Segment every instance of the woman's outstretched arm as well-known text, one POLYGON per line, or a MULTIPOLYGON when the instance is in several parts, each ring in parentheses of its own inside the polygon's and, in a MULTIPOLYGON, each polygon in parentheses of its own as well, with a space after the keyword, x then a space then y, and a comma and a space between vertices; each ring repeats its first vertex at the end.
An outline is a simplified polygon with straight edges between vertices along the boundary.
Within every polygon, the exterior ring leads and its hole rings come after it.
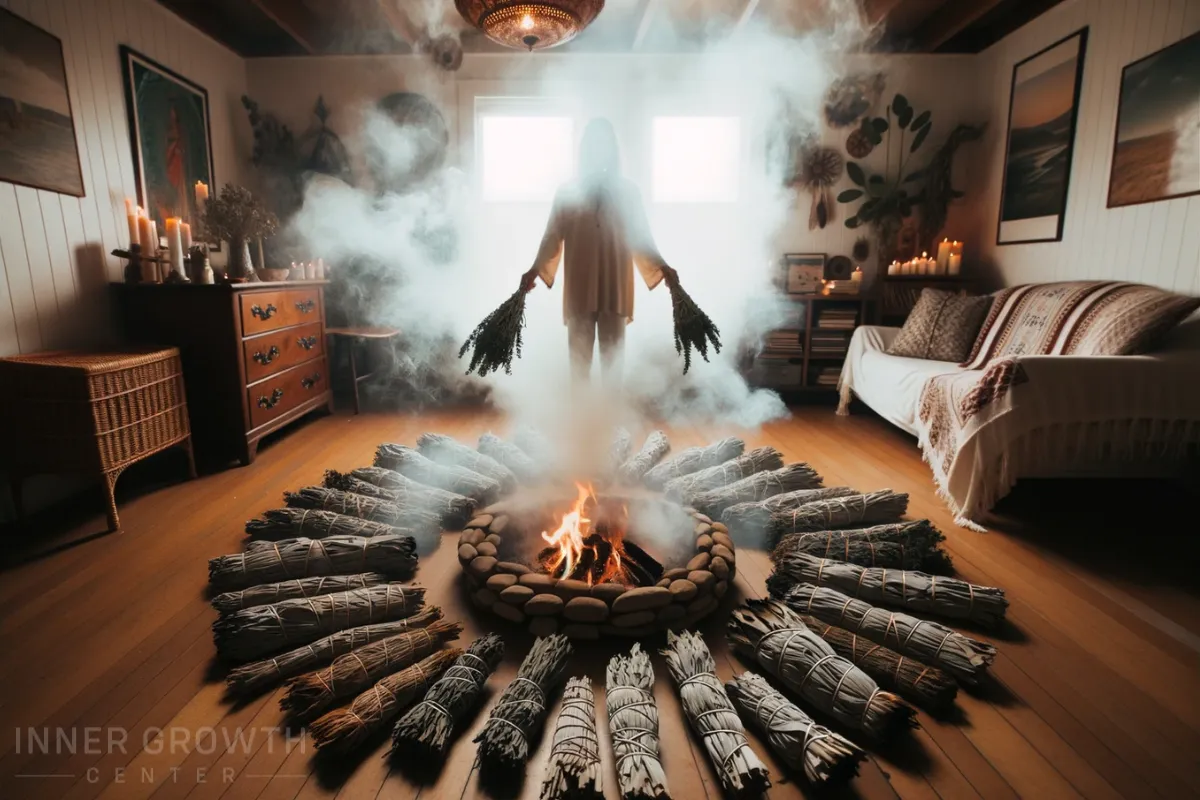
POLYGON ((630 247, 633 253, 635 263, 649 289, 653 289, 665 278, 675 279, 675 270, 668 265, 659 252, 653 238, 639 190, 631 184, 626 201, 626 216, 630 247))
POLYGON ((537 278, 541 277, 547 287, 552 287, 561 261, 563 247, 562 214, 561 190, 555 197, 545 231, 532 267, 521 276, 521 287, 525 292, 533 289, 537 278))

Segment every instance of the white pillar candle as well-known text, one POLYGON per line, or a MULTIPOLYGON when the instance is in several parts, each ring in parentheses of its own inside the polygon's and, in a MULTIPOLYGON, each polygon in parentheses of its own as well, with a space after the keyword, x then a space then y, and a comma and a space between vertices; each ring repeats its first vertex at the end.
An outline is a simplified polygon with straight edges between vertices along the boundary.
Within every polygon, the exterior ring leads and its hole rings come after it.
POLYGON ((191 226, 189 223, 181 223, 180 226, 182 245, 185 255, 189 252, 192 245, 191 226))
POLYGON ((960 275, 961 267, 962 256, 957 254, 951 253, 948 258, 948 274, 955 276, 960 275))
POLYGON ((861 283, 863 276, 863 272, 860 267, 856 267, 853 271, 850 279, 856 283, 861 283))
POLYGON ((182 221, 180 217, 168 217, 165 222, 165 230, 169 261, 169 272, 177 272, 182 276, 184 273, 183 255, 184 253, 181 227, 182 221))
POLYGON ((316 266, 314 262, 310 261, 305 263, 305 276, 306 280, 316 280, 316 266))
POLYGON ((195 187, 195 199, 198 213, 203 214, 209 197, 209 190, 207 185, 201 181, 197 181, 195 187))
POLYGON ((951 244, 948 239, 944 239, 938 246, 936 259, 937 271, 940 274, 945 274, 948 264, 948 260, 951 250, 951 244))
POLYGON ((127 222, 129 234, 130 247, 134 244, 140 244, 140 234, 137 210, 132 200, 126 197, 125 201, 127 222))

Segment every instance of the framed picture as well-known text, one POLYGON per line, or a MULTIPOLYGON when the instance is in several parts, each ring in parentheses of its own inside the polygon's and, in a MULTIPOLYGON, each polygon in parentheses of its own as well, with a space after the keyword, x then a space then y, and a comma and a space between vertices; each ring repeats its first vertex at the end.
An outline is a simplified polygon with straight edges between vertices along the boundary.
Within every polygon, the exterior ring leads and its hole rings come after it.
POLYGON ((1010 106, 997 244, 1060 241, 1062 236, 1088 30, 1083 28, 1013 66, 1010 106))
POLYGON ((822 289, 825 264, 825 254, 812 254, 792 253, 783 255, 783 282, 785 291, 789 294, 810 294, 818 292, 822 289))
POLYGON ((213 172, 208 94, 206 90, 126 46, 122 45, 120 51, 139 203, 158 224, 159 230, 165 230, 165 219, 174 215, 196 224, 198 212, 195 188, 198 182, 206 184, 212 192, 216 191, 213 172))
POLYGON ((81 197, 85 194, 80 160, 67 84, 62 44, 57 37, 0 7, 0 181, 81 197))
POLYGON ((1107 204, 1109 208, 1200 194, 1200 33, 1196 33, 1168 47, 1126 66, 1122 75, 1107 204))

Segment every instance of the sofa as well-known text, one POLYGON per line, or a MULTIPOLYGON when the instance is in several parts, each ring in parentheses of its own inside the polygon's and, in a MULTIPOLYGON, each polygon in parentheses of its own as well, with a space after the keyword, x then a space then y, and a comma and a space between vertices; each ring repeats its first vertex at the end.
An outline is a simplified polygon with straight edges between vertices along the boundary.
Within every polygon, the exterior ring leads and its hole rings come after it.
POLYGON ((1064 354, 1031 354, 1009 353, 968 364, 888 354, 902 329, 861 325, 852 336, 840 380, 838 414, 847 415, 854 396, 892 424, 916 437, 942 498, 954 512, 958 525, 983 531, 979 520, 1022 478, 1101 476, 1155 476, 1176 473, 1200 456, 1200 316, 1193 305, 1182 309, 1192 317, 1158 336, 1152 351, 1138 355, 1098 355, 1064 354))

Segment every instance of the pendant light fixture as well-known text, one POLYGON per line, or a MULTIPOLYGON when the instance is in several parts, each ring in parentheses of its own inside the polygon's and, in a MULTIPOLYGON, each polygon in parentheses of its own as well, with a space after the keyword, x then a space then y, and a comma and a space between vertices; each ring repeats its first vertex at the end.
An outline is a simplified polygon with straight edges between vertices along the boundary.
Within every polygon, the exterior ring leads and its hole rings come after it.
POLYGON ((461 15, 493 41, 510 48, 534 50, 554 47, 572 39, 592 22, 604 7, 604 0, 477 0, 456 0, 456 6, 461 15))

